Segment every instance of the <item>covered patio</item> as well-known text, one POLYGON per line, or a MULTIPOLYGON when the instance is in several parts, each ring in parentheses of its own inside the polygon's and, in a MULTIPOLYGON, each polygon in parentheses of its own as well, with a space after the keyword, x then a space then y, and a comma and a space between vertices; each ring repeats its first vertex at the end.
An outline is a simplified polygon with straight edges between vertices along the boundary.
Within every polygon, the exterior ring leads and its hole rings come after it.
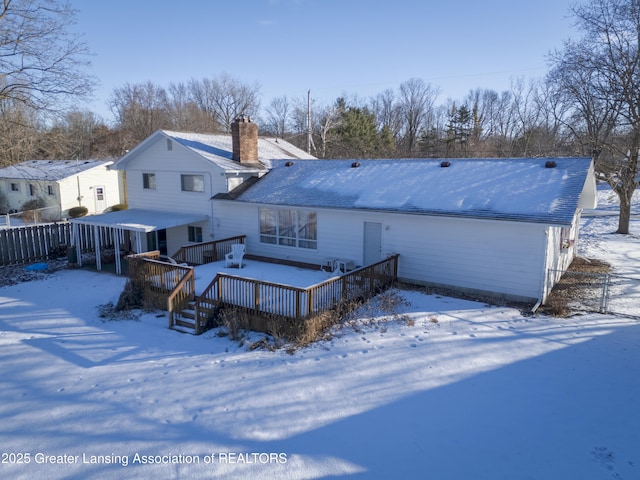
POLYGON ((131 209, 71 219, 72 229, 71 245, 76 248, 78 265, 82 267, 82 247, 89 240, 95 245, 96 266, 97 270, 102 270, 101 251, 106 248, 113 248, 115 252, 115 271, 118 275, 122 274, 122 255, 129 252, 142 253, 148 249, 146 235, 151 232, 166 230, 198 223, 209 220, 206 215, 190 213, 167 211, 163 212, 139 209, 131 209))

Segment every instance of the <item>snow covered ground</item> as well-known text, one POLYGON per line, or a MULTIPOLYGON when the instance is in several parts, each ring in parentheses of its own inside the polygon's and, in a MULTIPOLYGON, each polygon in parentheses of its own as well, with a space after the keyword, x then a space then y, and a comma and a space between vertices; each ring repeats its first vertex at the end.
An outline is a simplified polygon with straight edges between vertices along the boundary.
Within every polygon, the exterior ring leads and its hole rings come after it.
MULTIPOLYGON (((640 320, 595 314, 561 318, 523 316, 515 309, 408 291, 397 292, 403 301, 392 314, 371 306, 361 312, 360 327, 336 332, 332 339, 295 352, 250 350, 212 331, 198 337, 167 330, 165 317, 149 313, 132 320, 101 319, 99 305, 116 301, 126 280, 109 274, 63 269, 41 280, 0 287, 0 479, 141 479, 187 478, 247 479, 394 478, 417 479, 638 479, 640 470, 640 320)), ((628 274, 640 273, 640 218, 633 219, 632 236, 614 235, 617 217, 597 216, 584 218, 581 254, 604 259, 628 274)))

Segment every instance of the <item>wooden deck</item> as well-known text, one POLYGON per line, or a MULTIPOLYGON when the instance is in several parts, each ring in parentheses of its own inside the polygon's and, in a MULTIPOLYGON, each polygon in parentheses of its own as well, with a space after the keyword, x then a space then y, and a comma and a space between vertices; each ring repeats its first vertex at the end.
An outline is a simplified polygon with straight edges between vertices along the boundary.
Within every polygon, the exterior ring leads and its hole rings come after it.
MULTIPOLYGON (((194 267, 161 262, 157 260, 159 252, 149 252, 145 254, 133 256, 130 271, 144 282, 146 293, 166 299, 170 328, 180 327, 192 329, 197 335, 209 328, 219 308, 232 307, 252 316, 268 318, 272 321, 301 321, 328 310, 334 309, 343 302, 370 297, 391 285, 397 280, 398 258, 397 254, 375 263, 345 273, 307 287, 301 287, 243 277, 241 268, 236 274, 218 273, 203 291, 196 293, 194 267)), ((196 264, 205 259, 204 251, 214 251, 216 258, 224 258, 224 254, 230 252, 232 243, 244 243, 244 236, 215 242, 215 246, 200 244, 196 253, 185 251, 182 259, 189 259, 196 264)), ((307 264, 247 255, 246 259, 320 271, 320 265, 307 264)))

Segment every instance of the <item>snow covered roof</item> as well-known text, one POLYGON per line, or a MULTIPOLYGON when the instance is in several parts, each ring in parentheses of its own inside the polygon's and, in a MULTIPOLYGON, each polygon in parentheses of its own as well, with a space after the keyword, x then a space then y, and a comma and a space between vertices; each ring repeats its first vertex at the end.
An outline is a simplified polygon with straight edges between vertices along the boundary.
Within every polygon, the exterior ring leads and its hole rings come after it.
POLYGON ((207 216, 203 214, 137 209, 124 210, 96 215, 92 215, 74 219, 70 219, 71 223, 118 228, 135 231, 146 232, 171 228, 184 225, 195 223, 207 220, 207 216))
POLYGON ((258 137, 258 160, 263 165, 248 165, 232 160, 232 138, 230 134, 206 134, 187 132, 178 132, 166 130, 158 130, 117 162, 114 168, 119 169, 124 169, 131 158, 157 140, 159 135, 170 138, 220 167, 226 172, 233 173, 240 171, 244 172, 261 171, 269 167, 272 160, 285 160, 314 159, 316 158, 282 139, 258 137))
POLYGON ((112 165, 113 161, 101 159, 94 159, 92 160, 31 160, 27 161, 0 169, 0 178, 21 179, 47 181, 58 181, 96 167, 112 165))
POLYGON ((456 159, 358 160, 311 160, 287 162, 273 162, 271 171, 237 197, 236 201, 266 204, 326 208, 361 209, 406 213, 498 219, 569 225, 578 207, 581 194, 592 178, 591 158, 521 158, 517 159, 456 159), (554 168, 546 168, 547 162, 553 162, 554 168))

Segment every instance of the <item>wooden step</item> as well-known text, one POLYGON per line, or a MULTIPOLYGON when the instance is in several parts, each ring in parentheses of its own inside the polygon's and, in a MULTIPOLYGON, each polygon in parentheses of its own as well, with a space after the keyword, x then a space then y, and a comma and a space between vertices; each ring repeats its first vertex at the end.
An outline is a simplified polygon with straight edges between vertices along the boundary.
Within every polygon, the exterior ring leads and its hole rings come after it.
POLYGON ((181 318, 177 318, 175 321, 175 325, 178 326, 189 328, 195 330, 195 321, 191 321, 181 318))
POLYGON ((184 310, 183 310, 178 313, 179 317, 187 318, 188 319, 195 320, 195 310, 191 309, 186 309, 184 310))

